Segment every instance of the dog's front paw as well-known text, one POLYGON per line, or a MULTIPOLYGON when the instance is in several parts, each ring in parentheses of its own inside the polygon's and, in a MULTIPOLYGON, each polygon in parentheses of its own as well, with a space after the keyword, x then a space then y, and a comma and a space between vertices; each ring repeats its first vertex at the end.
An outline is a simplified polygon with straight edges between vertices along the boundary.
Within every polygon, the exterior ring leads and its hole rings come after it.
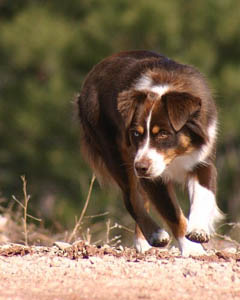
POLYGON ((191 256, 199 256, 206 255, 206 253, 201 244, 192 242, 187 239, 184 236, 183 238, 179 238, 178 240, 182 256, 188 257, 191 256))
POLYGON ((193 242, 200 243, 207 243, 209 241, 210 237, 209 232, 208 234, 205 230, 201 229, 195 229, 191 231, 186 234, 186 238, 191 241, 193 242))
POLYGON ((157 231, 158 232, 153 233, 150 239, 150 244, 155 247, 164 247, 168 244, 170 240, 169 235, 165 230, 161 229, 157 231))
POLYGON ((146 239, 140 238, 135 238, 134 241, 134 246, 137 252, 139 253, 143 253, 149 250, 149 248, 150 250, 152 246, 148 243, 146 239))

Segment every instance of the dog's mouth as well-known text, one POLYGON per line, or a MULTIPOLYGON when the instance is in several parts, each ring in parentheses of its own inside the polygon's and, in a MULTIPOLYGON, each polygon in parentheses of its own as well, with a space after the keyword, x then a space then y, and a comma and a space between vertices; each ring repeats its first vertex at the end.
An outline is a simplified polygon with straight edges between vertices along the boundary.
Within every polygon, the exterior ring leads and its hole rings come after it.
POLYGON ((136 173, 135 173, 137 178, 142 179, 146 179, 150 180, 151 179, 152 180, 156 178, 150 175, 140 175, 136 173))

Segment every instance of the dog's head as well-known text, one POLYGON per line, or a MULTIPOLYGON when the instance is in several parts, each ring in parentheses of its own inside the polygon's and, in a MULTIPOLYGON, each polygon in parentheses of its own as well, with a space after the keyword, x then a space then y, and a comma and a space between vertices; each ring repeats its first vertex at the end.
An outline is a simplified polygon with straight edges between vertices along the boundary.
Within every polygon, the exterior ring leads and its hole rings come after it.
POLYGON ((121 93, 118 99, 118 109, 121 114, 124 121, 127 134, 127 140, 134 154, 134 166, 135 172, 138 177, 152 178, 153 179, 159 177, 164 171, 173 161, 178 156, 189 154, 205 143, 207 139, 207 135, 200 121, 201 107, 201 99, 185 92, 168 91, 162 95, 151 91, 142 91, 130 90, 121 93))

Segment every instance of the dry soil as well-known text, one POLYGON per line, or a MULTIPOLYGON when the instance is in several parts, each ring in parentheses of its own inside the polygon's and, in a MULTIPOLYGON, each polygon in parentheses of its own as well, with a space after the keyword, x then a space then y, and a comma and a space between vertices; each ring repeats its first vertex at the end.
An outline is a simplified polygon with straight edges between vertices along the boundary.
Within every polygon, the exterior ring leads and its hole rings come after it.
POLYGON ((240 252, 234 248, 223 251, 208 251, 207 256, 184 258, 180 256, 178 249, 174 248, 161 250, 154 248, 142 256, 133 249, 116 249, 109 247, 97 247, 80 241, 71 245, 59 243, 52 247, 26 247, 21 245, 11 244, 0 246, 0 299, 41 299, 89 299, 117 300, 126 299, 154 299, 158 300, 171 299, 199 299, 204 300, 209 299, 213 300, 240 299, 240 252))

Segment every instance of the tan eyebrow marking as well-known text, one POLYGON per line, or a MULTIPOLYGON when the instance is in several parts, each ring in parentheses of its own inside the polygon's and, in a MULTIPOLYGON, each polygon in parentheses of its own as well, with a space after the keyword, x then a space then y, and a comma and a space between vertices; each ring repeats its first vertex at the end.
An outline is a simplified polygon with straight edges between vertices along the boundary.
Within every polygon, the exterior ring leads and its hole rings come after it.
POLYGON ((152 133, 155 134, 157 134, 160 130, 159 126, 155 125, 152 129, 152 133))
POLYGON ((141 134, 145 133, 144 132, 144 128, 143 127, 139 125, 140 126, 137 126, 136 130, 141 134))
POLYGON ((180 137, 180 143, 183 148, 187 148, 189 146, 190 142, 190 138, 188 136, 182 135, 180 137))

